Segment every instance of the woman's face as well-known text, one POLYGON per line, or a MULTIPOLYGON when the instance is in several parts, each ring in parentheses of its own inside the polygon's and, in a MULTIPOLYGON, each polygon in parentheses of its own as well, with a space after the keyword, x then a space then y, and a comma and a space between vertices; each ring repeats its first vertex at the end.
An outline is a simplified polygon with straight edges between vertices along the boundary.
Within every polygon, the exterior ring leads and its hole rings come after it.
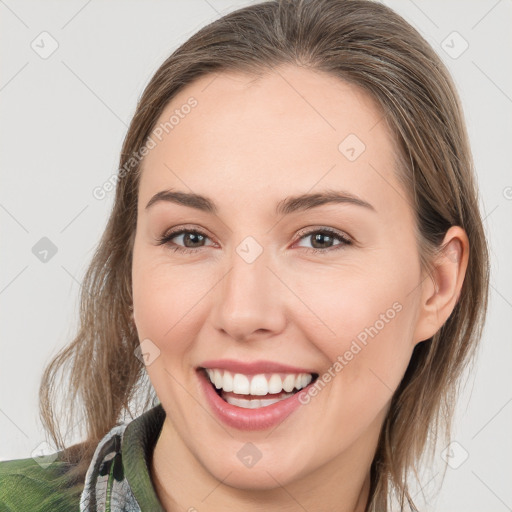
POLYGON ((381 426, 392 395, 406 370, 414 345, 430 336, 420 322, 421 274, 412 209, 395 175, 394 145, 380 111, 366 93, 331 76, 287 66, 259 79, 243 74, 206 75, 181 91, 164 110, 150 140, 141 175, 133 265, 134 318, 151 381, 167 414, 164 432, 199 469, 235 487, 272 489, 329 466, 331 476, 342 470, 341 460, 371 463, 381 426), (296 382, 299 371, 320 376, 306 390, 271 405, 255 404, 255 399, 284 398, 275 391, 296 382), (219 397, 203 369, 219 370, 218 383, 227 390, 219 397), (182 201, 162 198, 150 200, 163 190, 181 194, 182 201), (360 199, 324 202, 322 196, 328 193, 360 199), (165 244, 157 242, 172 231, 165 244), (293 200, 307 194, 311 199, 293 200))

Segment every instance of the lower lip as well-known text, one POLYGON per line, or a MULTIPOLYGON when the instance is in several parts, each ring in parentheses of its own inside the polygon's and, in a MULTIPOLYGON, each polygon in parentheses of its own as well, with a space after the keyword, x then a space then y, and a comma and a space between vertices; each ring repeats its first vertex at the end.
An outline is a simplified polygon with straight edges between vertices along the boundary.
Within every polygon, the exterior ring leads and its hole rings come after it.
POLYGON ((254 409, 248 409, 235 406, 224 401, 215 391, 212 384, 203 370, 198 370, 198 374, 201 385, 210 406, 217 418, 227 425, 240 430, 263 430, 271 428, 279 424, 293 412, 302 405, 299 399, 299 394, 307 392, 312 383, 290 397, 271 405, 254 409))

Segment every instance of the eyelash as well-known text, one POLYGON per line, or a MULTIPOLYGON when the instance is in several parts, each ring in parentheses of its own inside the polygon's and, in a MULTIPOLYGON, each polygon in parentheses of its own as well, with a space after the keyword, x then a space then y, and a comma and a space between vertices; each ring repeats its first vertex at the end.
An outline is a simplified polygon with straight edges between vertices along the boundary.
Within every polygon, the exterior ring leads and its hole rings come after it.
MULTIPOLYGON (((308 248, 301 247, 309 253, 322 254, 324 255, 333 251, 345 248, 345 246, 351 245, 352 241, 348 238, 335 230, 328 228, 321 228, 308 231, 300 235, 299 240, 318 233, 326 234, 341 241, 342 243, 332 247, 324 249, 308 248)), ((170 249, 176 252, 187 253, 196 251, 201 249, 204 247, 194 248, 187 248, 177 245, 170 245, 170 240, 181 234, 191 233, 209 238, 206 234, 195 229, 180 229, 164 235, 157 240, 157 245, 169 245, 170 249)))

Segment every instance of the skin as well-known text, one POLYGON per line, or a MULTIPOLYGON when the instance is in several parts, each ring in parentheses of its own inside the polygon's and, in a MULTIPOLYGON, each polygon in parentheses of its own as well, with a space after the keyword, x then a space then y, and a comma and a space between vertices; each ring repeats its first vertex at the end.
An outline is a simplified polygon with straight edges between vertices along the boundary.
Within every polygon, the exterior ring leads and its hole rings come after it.
POLYGON ((210 74, 187 86, 167 106, 160 119, 162 123, 192 95, 199 103, 144 159, 139 191, 138 218, 133 257, 133 316, 140 340, 149 338, 160 352, 146 369, 167 416, 154 451, 151 471, 155 489, 166 510, 230 511, 307 510, 363 511, 368 497, 370 467, 390 400, 407 367, 415 344, 431 337, 442 326, 455 306, 466 270, 469 244, 461 227, 451 227, 445 238, 449 255, 440 257, 431 278, 422 271, 414 233, 414 213, 395 175, 394 142, 375 102, 363 91, 332 76, 288 65, 260 78, 240 73, 210 74), (371 326, 396 302, 402 308, 307 405, 303 405, 273 430, 242 432, 222 424, 211 414, 194 370, 206 359, 230 358, 248 361, 264 359, 326 372, 365 328, 371 326), (327 189, 347 191, 372 204, 376 211, 351 204, 330 204, 280 217, 274 214, 275 205, 285 197, 327 189), (209 196, 219 207, 216 215, 166 201, 144 208, 155 193, 170 189, 209 196), (367 148, 354 162, 349 161, 337 148, 348 134, 356 134, 367 148), (199 241, 178 235, 166 246, 157 244, 158 237, 179 226, 198 229, 208 237, 199 241), (332 228, 353 241, 348 246, 335 237, 315 244, 314 235, 304 236, 298 232, 304 228, 332 228), (250 265, 235 250, 248 235, 254 238, 264 250, 250 265), (243 465, 236 454, 249 441, 261 452, 261 458, 251 469, 243 465), (188 254, 171 251, 171 244, 192 248, 188 254), (309 253, 306 248, 320 248, 324 254, 309 253))

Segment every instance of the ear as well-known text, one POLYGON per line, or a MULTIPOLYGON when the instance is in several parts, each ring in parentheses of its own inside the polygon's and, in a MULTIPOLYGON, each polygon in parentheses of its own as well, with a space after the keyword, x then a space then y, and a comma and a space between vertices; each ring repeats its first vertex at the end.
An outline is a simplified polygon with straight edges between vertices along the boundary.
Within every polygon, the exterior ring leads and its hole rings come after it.
POLYGON ((421 292, 421 300, 416 328, 414 334, 414 344, 424 341, 432 337, 443 325, 451 314, 459 298, 467 267, 469 256, 469 241, 464 229, 459 226, 452 226, 447 231, 442 244, 443 248, 435 260, 434 269, 431 274, 423 277, 421 292))

